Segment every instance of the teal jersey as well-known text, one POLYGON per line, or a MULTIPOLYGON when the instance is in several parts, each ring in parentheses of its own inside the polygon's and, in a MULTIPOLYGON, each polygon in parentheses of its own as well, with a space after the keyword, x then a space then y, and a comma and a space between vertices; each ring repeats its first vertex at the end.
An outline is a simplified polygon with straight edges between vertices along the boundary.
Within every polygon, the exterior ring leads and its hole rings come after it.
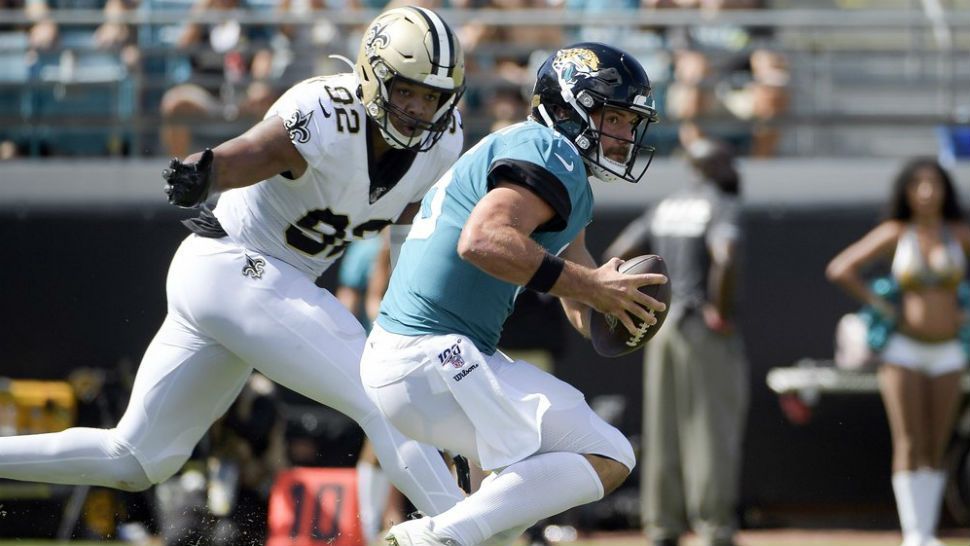
POLYGON ((460 258, 457 252, 459 236, 473 208, 498 181, 505 180, 526 186, 553 207, 555 217, 532 233, 531 238, 553 255, 562 252, 592 220, 593 198, 584 164, 575 147, 555 131, 540 124, 529 121, 511 126, 490 135, 462 156, 424 197, 394 271, 376 323, 386 330, 400 335, 461 334, 469 338, 485 354, 494 354, 505 321, 511 312, 520 287, 495 278, 460 258))

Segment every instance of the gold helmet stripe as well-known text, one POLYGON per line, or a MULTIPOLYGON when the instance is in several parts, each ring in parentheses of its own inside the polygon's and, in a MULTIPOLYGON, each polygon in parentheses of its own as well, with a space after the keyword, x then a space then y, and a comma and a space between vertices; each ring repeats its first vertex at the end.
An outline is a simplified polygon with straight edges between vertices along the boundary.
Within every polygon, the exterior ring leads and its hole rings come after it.
POLYGON ((433 11, 420 7, 412 6, 426 21, 432 35, 433 50, 432 55, 432 63, 436 75, 440 77, 451 77, 455 64, 453 57, 456 52, 452 40, 452 34, 443 20, 433 11))

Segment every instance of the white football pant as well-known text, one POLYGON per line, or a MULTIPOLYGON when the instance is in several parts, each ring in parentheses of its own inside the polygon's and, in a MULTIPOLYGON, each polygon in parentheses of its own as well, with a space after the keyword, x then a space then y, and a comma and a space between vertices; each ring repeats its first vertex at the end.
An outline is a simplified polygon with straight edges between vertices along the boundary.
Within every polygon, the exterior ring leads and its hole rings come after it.
POLYGON ((435 534, 466 546, 493 546, 517 537, 526 528, 538 520, 603 497, 604 489, 598 474, 583 455, 597 455, 612 459, 632 470, 636 462, 632 446, 622 433, 594 413, 579 390, 524 361, 512 361, 500 352, 484 356, 465 336, 451 335, 406 336, 389 333, 376 324, 370 335, 361 363, 362 379, 367 391, 381 409, 406 435, 465 456, 487 470, 500 470, 494 478, 483 482, 480 489, 449 510, 430 519, 435 534))
POLYGON ((58 433, 0 438, 0 478, 67 484, 91 484, 138 491, 168 478, 180 469, 211 424, 229 408, 254 368, 275 382, 341 412, 356 421, 370 439, 388 477, 421 511, 436 515, 464 498, 437 450, 405 438, 382 415, 366 395, 360 381, 359 362, 366 336, 360 324, 330 293, 318 287, 307 276, 282 261, 245 250, 226 239, 212 239, 191 235, 181 244, 171 264, 167 280, 168 314, 142 359, 128 407, 115 430, 76 428, 58 433))
MULTIPOLYGON (((447 364, 443 366, 434 357, 457 336, 405 336, 389 333, 376 324, 370 335, 361 364, 365 388, 384 413, 407 435, 455 454, 460 454, 487 470, 496 470, 494 466, 482 463, 480 442, 482 429, 504 426, 499 416, 470 417, 451 391, 440 387, 439 368, 454 370, 447 364)), ((599 455, 615 460, 632 470, 636 463, 632 446, 622 433, 595 414, 586 402, 582 393, 567 383, 522 360, 513 361, 500 352, 489 355, 480 354, 471 345, 462 352, 464 370, 469 370, 470 358, 481 358, 494 376, 489 382, 497 385, 499 391, 507 393, 538 393, 549 405, 542 413, 520 424, 522 432, 498 427, 492 436, 525 436, 534 431, 538 436, 536 448, 524 456, 536 453, 563 452, 599 455)), ((468 382, 480 369, 472 369, 459 380, 468 382)))

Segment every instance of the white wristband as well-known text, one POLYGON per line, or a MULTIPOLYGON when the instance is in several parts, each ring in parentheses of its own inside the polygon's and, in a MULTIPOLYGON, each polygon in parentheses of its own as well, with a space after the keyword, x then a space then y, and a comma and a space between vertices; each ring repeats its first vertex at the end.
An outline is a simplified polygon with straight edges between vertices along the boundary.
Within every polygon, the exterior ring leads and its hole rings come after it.
POLYGON ((391 269, 395 267, 401 248, 404 243, 411 228, 411 224, 392 224, 389 228, 391 269))

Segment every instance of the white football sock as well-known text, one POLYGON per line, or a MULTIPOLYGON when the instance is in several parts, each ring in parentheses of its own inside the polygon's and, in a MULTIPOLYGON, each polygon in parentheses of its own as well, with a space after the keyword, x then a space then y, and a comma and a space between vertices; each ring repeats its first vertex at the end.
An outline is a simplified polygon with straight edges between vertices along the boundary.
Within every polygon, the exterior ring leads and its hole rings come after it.
MULTIPOLYGON (((498 532, 494 534, 479 546, 510 546, 516 543, 519 537, 536 522, 533 522, 528 524, 498 532)), ((498 473, 494 472, 488 474, 479 485, 479 489, 484 487, 498 477, 498 473)))
POLYGON ((592 466, 581 454, 563 452, 555 452, 535 455, 507 467, 493 479, 483 483, 481 488, 451 509, 433 518, 435 534, 453 539, 463 546, 479 545, 497 533, 512 529, 524 528, 536 521, 559 513, 573 507, 600 499, 604 494, 602 483, 592 466))

